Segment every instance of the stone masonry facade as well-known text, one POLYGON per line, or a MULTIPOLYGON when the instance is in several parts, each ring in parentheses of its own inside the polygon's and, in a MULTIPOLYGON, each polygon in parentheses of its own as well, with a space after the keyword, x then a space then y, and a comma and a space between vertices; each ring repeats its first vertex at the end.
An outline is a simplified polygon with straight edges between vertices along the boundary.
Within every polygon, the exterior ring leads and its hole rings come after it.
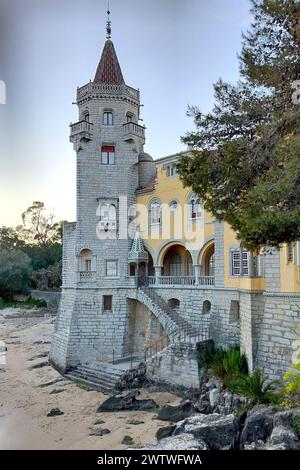
MULTIPOLYGON (((280 259, 278 250, 268 251, 264 256, 265 291, 225 287, 224 276, 225 267, 224 254, 224 224, 215 221, 214 235, 215 259, 214 283, 209 285, 150 285, 146 291, 131 274, 128 260, 133 241, 126 234, 130 222, 134 233, 138 225, 127 211, 120 208, 137 203, 137 190, 148 185, 155 179, 156 165, 152 158, 143 152, 145 127, 139 125, 140 93, 124 83, 112 42, 108 40, 105 45, 95 79, 77 90, 78 122, 71 125, 71 138, 77 158, 77 222, 65 224, 63 238, 63 277, 61 298, 50 353, 50 363, 63 373, 79 365, 100 362, 110 363, 133 355, 146 361, 148 374, 151 378, 176 384, 197 387, 199 376, 196 353, 196 343, 212 339, 218 348, 237 344, 246 355, 250 371, 259 368, 270 378, 280 377, 289 367, 299 348, 300 326, 300 293, 284 294, 280 292, 280 259), (146 350, 153 343, 157 349, 147 357, 146 350), (108 67, 115 67, 117 74, 108 67), (113 75, 113 83, 108 82, 113 75), (159 341, 162 346, 157 350, 159 341)), ((136 266, 146 265, 147 254, 137 252, 136 266)), ((161 266, 154 266, 156 273, 161 273, 161 266)))

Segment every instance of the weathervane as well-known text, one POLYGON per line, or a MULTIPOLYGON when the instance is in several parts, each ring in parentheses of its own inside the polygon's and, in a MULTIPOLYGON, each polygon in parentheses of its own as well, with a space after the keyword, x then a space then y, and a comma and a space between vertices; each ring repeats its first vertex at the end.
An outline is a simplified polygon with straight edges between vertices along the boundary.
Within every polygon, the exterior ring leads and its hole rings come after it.
POLYGON ((107 18, 106 35, 107 39, 110 39, 111 37, 111 28, 110 13, 109 4, 109 0, 108 0, 107 7, 107 18))

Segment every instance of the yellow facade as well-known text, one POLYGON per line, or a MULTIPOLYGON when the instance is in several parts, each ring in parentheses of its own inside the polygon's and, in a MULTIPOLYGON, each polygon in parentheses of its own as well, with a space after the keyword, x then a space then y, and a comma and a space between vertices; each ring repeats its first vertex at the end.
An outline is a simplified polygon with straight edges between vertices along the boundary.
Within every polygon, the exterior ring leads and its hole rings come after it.
MULTIPOLYGON (((177 173, 170 175, 170 166, 174 167, 179 156, 169 156, 156 161, 156 179, 153 185, 139 190, 137 199, 138 207, 138 219, 140 226, 140 231, 146 248, 151 255, 155 266, 163 267, 167 252, 173 247, 177 247, 179 256, 185 248, 192 255, 194 267, 198 265, 202 268, 202 275, 207 273, 204 268, 206 254, 212 250, 215 234, 215 221, 213 216, 204 209, 201 222, 189 221, 187 203, 192 193, 191 188, 184 188, 177 173), (162 207, 162 224, 152 225, 149 221, 149 214, 151 203, 156 200, 160 202, 162 207), (172 201, 176 201, 177 207, 174 211, 168 209, 172 201), (198 236, 194 240, 196 230, 198 236)), ((240 249, 240 243, 230 226, 224 223, 224 288, 236 288, 244 290, 261 291, 266 290, 266 285, 263 272, 251 273, 244 275, 232 275, 232 264, 231 251, 240 249)), ((282 247, 280 251, 280 291, 285 292, 300 292, 300 267, 296 265, 300 255, 297 242, 293 248, 293 260, 287 260, 287 246, 282 247)), ((182 274, 187 275, 187 267, 182 274)))

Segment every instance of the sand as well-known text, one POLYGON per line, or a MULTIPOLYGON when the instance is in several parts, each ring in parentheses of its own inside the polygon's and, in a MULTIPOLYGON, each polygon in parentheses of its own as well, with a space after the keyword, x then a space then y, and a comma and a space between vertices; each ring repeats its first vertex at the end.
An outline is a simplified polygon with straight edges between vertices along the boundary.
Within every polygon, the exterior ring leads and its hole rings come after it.
MULTIPOLYGON (((133 411, 106 413, 97 413, 96 408, 109 397, 101 392, 84 390, 74 383, 62 378, 59 373, 47 365, 38 369, 29 370, 31 366, 47 361, 47 356, 29 360, 39 354, 48 353, 54 324, 54 317, 50 317, 48 313, 35 310, 5 309, 0 311, 0 339, 7 345, 6 364, 0 366, 0 449, 93 449, 102 450, 125 449, 130 446, 120 443, 125 435, 132 436, 134 444, 129 447, 138 447, 154 442, 157 429, 169 423, 157 420, 155 412, 133 411), (103 436, 90 436, 89 434, 98 428, 108 428, 111 432, 103 436), (47 417, 47 413, 56 406, 65 413, 61 416, 47 417), (130 420, 143 421, 141 425, 128 424, 130 420), (61 379, 52 385, 42 386, 55 379, 61 379), (95 425, 95 420, 104 420, 103 424, 95 425), (50 393, 54 390, 63 390, 59 393, 50 393)), ((180 402, 179 396, 166 392, 150 392, 146 389, 142 389, 139 398, 153 398, 160 406, 167 403, 176 405, 180 402)))

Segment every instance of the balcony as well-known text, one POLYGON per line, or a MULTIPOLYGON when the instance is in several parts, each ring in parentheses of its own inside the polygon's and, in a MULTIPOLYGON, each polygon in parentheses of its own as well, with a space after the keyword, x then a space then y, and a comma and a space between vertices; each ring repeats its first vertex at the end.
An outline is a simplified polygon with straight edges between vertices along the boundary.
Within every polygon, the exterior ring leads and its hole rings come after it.
POLYGON ((96 280, 96 271, 81 271, 79 272, 78 273, 78 282, 82 283, 95 282, 96 280))
POLYGON ((148 276, 148 285, 154 287, 163 286, 161 285, 184 287, 182 286, 203 287, 207 286, 210 287, 214 286, 214 276, 199 276, 198 278, 194 276, 157 276, 159 277, 152 276, 148 276))
POLYGON ((83 120, 77 122, 72 124, 70 124, 70 140, 73 144, 76 141, 83 141, 87 142, 91 140, 93 135, 93 124, 87 121, 83 120))
POLYGON ((129 142, 133 141, 135 137, 138 137, 144 140, 145 140, 145 127, 140 125, 133 122, 129 122, 124 124, 123 125, 123 133, 124 141, 129 142))

